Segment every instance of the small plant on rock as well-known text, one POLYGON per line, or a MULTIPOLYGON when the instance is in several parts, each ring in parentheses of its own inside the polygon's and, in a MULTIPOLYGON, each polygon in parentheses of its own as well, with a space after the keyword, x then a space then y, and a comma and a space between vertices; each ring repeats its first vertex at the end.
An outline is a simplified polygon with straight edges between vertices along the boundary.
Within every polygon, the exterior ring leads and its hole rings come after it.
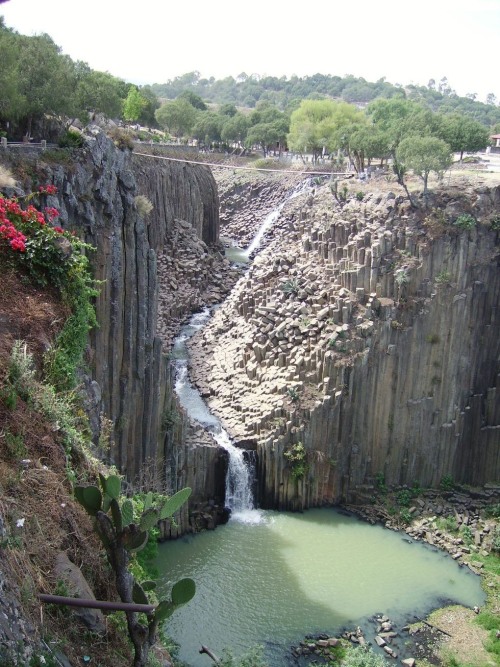
POLYGON ((458 228, 462 230, 473 230, 476 225, 476 219, 472 215, 468 214, 462 214, 457 218, 453 224, 458 228))
POLYGON ((303 444, 300 442, 293 445, 284 452, 284 456, 291 465, 292 467, 291 474, 294 479, 299 480, 303 478, 309 469, 309 465, 307 463, 307 453, 303 444))

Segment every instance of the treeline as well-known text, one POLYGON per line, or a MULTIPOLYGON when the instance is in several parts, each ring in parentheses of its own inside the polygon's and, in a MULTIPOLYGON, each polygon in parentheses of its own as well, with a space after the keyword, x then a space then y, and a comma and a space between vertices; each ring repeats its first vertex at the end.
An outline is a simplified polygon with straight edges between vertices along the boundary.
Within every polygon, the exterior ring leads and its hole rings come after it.
POLYGON ((458 96, 444 76, 438 83, 431 79, 426 86, 392 84, 380 78, 377 82, 369 82, 362 78, 350 75, 343 77, 319 74, 303 77, 293 76, 289 78, 240 74, 236 79, 230 76, 223 79, 201 78, 197 71, 181 75, 163 84, 154 84, 150 87, 162 99, 174 99, 187 90, 192 92, 207 102, 218 104, 233 104, 239 107, 253 108, 260 102, 268 102, 282 110, 297 106, 297 100, 329 98, 338 99, 357 105, 364 106, 378 98, 390 99, 395 97, 408 99, 426 104, 432 111, 453 112, 471 116, 488 127, 500 122, 500 108, 494 94, 490 93, 484 103, 477 100, 477 95, 473 93, 465 97, 458 96))
POLYGON ((147 125, 156 125, 154 112, 161 104, 149 85, 139 88, 107 73, 93 70, 84 62, 73 60, 62 52, 49 35, 24 36, 6 27, 0 16, 0 134, 14 140, 36 134, 47 139, 60 135, 61 126, 68 126, 77 120, 87 123, 94 114, 102 114, 108 118, 135 121, 147 125))

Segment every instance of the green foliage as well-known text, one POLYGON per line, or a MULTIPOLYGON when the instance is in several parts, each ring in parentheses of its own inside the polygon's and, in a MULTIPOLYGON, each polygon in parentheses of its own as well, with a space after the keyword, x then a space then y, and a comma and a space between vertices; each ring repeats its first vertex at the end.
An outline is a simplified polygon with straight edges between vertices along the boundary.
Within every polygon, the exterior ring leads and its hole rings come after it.
POLYGON ((410 524, 412 520, 412 516, 408 509, 402 509, 399 514, 400 521, 406 525, 410 524))
POLYGON ((495 518, 500 518, 500 503, 496 503, 488 506, 485 508, 484 513, 486 517, 495 518))
POLYGON ((86 346, 89 331, 97 325, 93 301, 98 294, 95 284, 91 277, 88 259, 83 255, 79 255, 80 259, 68 268, 66 281, 62 289, 63 297, 71 309, 71 313, 56 338, 54 347, 46 355, 44 361, 44 369, 48 379, 60 391, 72 389, 76 384, 76 372, 81 363, 86 346))
POLYGON ((492 542, 492 551, 499 555, 500 551, 500 526, 497 525, 494 532, 492 542))
POLYGON ((385 476, 383 472, 378 472, 375 476, 375 484, 378 491, 382 493, 387 493, 388 490, 386 484, 385 480, 385 476))
POLYGON ((356 192, 356 198, 358 201, 362 201, 364 197, 364 192, 360 191, 356 192))
POLYGON ((436 520, 436 524, 438 528, 445 531, 449 533, 456 533, 458 530, 458 525, 456 519, 453 517, 450 516, 446 517, 440 517, 436 520))
POLYGON ((424 196, 427 192, 428 177, 431 172, 435 172, 439 175, 451 166, 452 162, 452 157, 449 145, 442 140, 435 137, 427 136, 406 136, 399 144, 396 152, 397 162, 402 165, 407 169, 412 169, 416 175, 422 178, 424 185, 424 196))
POLYGON ((298 293, 299 289, 299 285, 297 280, 295 279, 290 279, 280 285, 280 288, 284 293, 296 295, 298 293))
POLYGON ((451 275, 449 271, 443 269, 440 273, 438 273, 435 279, 436 282, 441 284, 443 283, 447 283, 451 282, 451 275))
POLYGON ((437 344, 440 340, 440 339, 439 335, 434 333, 435 334, 430 334, 426 337, 426 341, 430 344, 432 345, 437 344))
POLYGON ((447 474, 442 477, 439 486, 442 491, 453 491, 455 487, 455 484, 453 479, 451 475, 447 474))
POLYGON ((474 536, 471 529, 468 525, 462 525, 460 528, 460 533, 463 540, 466 545, 468 545, 472 544, 474 540, 474 536))
POLYGON ((500 229, 500 215, 494 215, 490 220, 491 229, 495 231, 499 231, 500 229))
POLYGON ((68 461, 68 473, 71 477, 70 461, 73 452, 80 452, 85 451, 88 458, 92 458, 87 451, 88 439, 86 432, 87 421, 84 413, 77 409, 78 399, 73 392, 57 393, 52 385, 38 381, 36 377, 32 355, 28 353, 26 347, 22 341, 16 341, 12 349, 8 380, 13 391, 25 400, 30 402, 34 409, 38 411, 50 422, 58 425, 68 461))
POLYGON ((128 150, 133 151, 134 145, 132 134, 128 131, 118 127, 112 127, 108 134, 110 138, 113 142, 116 147, 121 150, 128 150))
POLYGON ((302 479, 307 473, 309 469, 309 466, 307 462, 307 453, 303 444, 300 442, 293 445, 287 450, 285 450, 284 455, 285 459, 291 464, 291 475, 296 480, 302 479))
POLYGON ((81 133, 76 130, 68 129, 64 134, 59 137, 58 143, 59 147, 64 148, 79 148, 83 147, 85 143, 85 139, 81 133))
POLYGON ((461 230, 471 230, 475 228, 476 224, 476 220, 472 215, 468 214, 462 214, 456 219, 454 223, 453 223, 455 227, 459 228, 461 230))
POLYGON ((407 489, 403 489, 397 493, 396 499, 398 503, 401 507, 409 507, 411 503, 412 497, 413 497, 411 491, 407 489))
POLYGON ((294 403, 298 402, 300 398, 300 395, 298 389, 294 387, 290 387, 287 389, 287 393, 291 401, 294 403))
POLYGON ((375 654, 370 648, 361 646, 353 647, 355 646, 349 646, 346 651, 346 653, 342 662, 342 667, 386 667, 386 660, 380 655, 375 654))
POLYGON ((230 649, 225 649, 223 652, 217 665, 220 667, 268 667, 263 657, 263 647, 259 646, 251 648, 246 652, 238 657, 235 657, 230 649))

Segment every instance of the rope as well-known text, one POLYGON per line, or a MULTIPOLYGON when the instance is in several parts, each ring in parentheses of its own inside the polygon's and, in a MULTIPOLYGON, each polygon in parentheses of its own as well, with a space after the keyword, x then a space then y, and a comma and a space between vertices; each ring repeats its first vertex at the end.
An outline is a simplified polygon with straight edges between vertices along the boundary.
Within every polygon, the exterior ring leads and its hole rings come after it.
POLYGON ((310 175, 323 175, 327 176, 342 175, 346 176, 355 174, 352 172, 332 172, 310 171, 287 170, 279 169, 267 169, 248 166, 238 166, 215 163, 204 162, 170 157, 139 153, 134 151, 134 155, 142 156, 156 159, 173 161, 178 162, 186 162, 191 164, 209 166, 219 168, 248 170, 253 171, 272 172, 276 173, 293 174, 299 175, 303 174, 310 175))

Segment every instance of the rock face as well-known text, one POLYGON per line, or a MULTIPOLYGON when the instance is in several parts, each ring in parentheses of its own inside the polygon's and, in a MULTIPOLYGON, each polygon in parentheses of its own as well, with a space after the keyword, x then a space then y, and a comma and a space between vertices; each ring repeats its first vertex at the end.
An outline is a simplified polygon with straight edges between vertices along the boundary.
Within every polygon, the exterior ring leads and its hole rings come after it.
MULTIPOLYGON (((100 282, 96 308, 99 326, 92 333, 86 363, 89 372, 82 376, 93 433, 97 443, 104 417, 112 436, 110 453, 104 453, 130 481, 164 488, 171 493, 186 485, 193 487, 193 503, 210 499, 213 503, 222 502, 224 490, 217 485, 215 472, 221 464, 220 450, 213 442, 202 441, 177 404, 169 360, 166 354, 174 333, 186 317, 206 303, 213 303, 224 298, 226 276, 238 277, 223 256, 219 244, 219 203, 216 184, 209 169, 184 163, 137 156, 117 148, 95 127, 84 150, 76 152, 70 165, 46 162, 43 155, 32 158, 38 182, 50 182, 57 186, 57 195, 48 198, 47 204, 59 208, 61 226, 74 230, 96 249, 91 255, 95 278, 100 282), (137 198, 140 194, 154 205, 149 214, 143 212, 137 198)), ((189 527, 186 509, 181 522, 183 530, 189 527)), ((29 191, 33 185, 27 181, 23 186, 29 191)))
POLYGON ((375 193, 336 204, 326 186, 296 199, 300 207, 287 207, 275 229, 275 241, 259 257, 206 329, 192 342, 194 378, 233 437, 257 443, 261 507, 293 509, 351 500, 379 475, 390 485, 419 484, 436 487, 444 475, 473 486, 497 480, 500 472, 499 300, 500 286, 498 231, 491 227, 500 201, 500 188, 472 192, 470 198, 458 192, 439 197, 414 211, 392 192, 375 193), (302 442, 306 452, 301 469, 290 455, 290 447, 302 442), (478 223, 469 231, 455 224, 460 212, 472 215, 478 223))

